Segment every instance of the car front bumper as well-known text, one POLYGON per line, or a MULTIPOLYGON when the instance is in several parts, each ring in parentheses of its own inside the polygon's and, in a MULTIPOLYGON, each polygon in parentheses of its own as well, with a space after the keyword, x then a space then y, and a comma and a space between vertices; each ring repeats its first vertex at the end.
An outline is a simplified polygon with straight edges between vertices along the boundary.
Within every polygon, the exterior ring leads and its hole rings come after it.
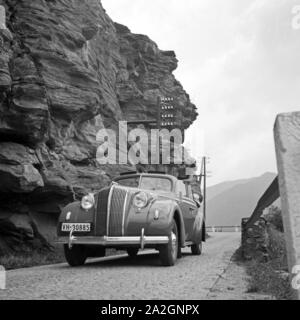
POLYGON ((59 237, 56 242, 59 243, 68 244, 70 249, 74 245, 78 244, 83 245, 94 245, 111 246, 136 245, 143 249, 144 249, 145 245, 167 244, 169 241, 169 236, 144 236, 144 229, 142 229, 140 236, 120 236, 116 237, 104 236, 100 237, 92 236, 74 236, 72 230, 68 237, 59 237))

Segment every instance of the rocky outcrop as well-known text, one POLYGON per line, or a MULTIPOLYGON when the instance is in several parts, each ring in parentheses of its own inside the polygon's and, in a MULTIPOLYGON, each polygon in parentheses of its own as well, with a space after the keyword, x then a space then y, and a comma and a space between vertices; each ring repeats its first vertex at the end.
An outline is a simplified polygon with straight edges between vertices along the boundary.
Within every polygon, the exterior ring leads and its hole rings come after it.
POLYGON ((0 227, 4 225, 7 233, 15 234, 15 227, 26 234, 33 234, 28 226, 34 224, 38 228, 39 224, 33 216, 51 215, 57 217, 61 206, 67 202, 89 191, 99 189, 110 181, 111 177, 124 169, 120 166, 99 165, 95 159, 97 145, 96 134, 102 127, 116 129, 119 120, 145 119, 156 116, 157 97, 171 95, 176 98, 182 115, 182 129, 187 128, 195 120, 197 115, 195 106, 191 103, 189 97, 172 73, 177 68, 177 60, 174 51, 162 51, 147 36, 132 34, 127 27, 114 23, 106 13, 99 0, 62 0, 58 1, 42 0, 21 1, 13 0, 0 0, 0 4, 5 7, 7 15, 6 23, 7 29, 0 30, 0 207, 0 227), (26 227, 14 222, 16 213, 31 217, 26 227), (20 203, 15 209, 12 203, 20 203), (27 207, 25 214, 20 208, 27 207))

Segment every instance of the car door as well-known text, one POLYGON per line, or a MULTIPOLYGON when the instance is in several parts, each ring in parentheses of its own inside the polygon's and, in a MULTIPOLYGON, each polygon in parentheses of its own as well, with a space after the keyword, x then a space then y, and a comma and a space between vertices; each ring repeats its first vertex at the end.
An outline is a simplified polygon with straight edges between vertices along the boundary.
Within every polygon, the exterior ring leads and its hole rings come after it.
POLYGON ((189 183, 185 183, 186 189, 186 197, 184 197, 184 199, 188 205, 188 208, 189 212, 187 216, 188 240, 191 240, 193 235, 193 233, 194 225, 198 210, 198 208, 193 198, 193 195, 191 186, 189 183))
POLYGON ((192 237, 193 227, 195 219, 197 212, 197 207, 194 201, 190 196, 192 196, 192 194, 189 195, 189 191, 188 186, 183 181, 179 180, 177 182, 177 191, 179 199, 179 205, 181 209, 185 226, 186 241, 190 241, 192 237))

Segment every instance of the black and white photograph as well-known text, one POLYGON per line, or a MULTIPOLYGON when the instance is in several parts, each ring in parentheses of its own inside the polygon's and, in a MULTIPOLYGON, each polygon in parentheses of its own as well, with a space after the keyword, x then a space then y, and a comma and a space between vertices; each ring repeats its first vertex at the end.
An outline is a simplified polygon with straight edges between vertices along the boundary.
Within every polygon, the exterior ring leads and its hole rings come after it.
POLYGON ((0 0, 0 311, 4 305, 14 311, 11 301, 91 301, 94 307, 81 306, 96 313, 87 320, 172 316, 200 317, 203 304, 209 300, 211 312, 218 301, 300 300, 300 0, 0 0))

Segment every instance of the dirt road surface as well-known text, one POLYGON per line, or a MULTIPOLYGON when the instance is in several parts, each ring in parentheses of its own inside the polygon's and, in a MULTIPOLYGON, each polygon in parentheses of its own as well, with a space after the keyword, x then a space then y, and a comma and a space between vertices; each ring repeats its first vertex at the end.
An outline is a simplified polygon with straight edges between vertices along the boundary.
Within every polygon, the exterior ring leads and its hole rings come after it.
POLYGON ((122 255, 90 260, 83 267, 72 268, 65 264, 37 267, 15 270, 7 272, 7 290, 0 290, 0 300, 9 299, 95 299, 175 299, 206 299, 210 297, 211 290, 229 264, 231 257, 240 244, 240 233, 214 233, 203 246, 203 254, 199 256, 192 256, 188 247, 183 250, 183 256, 174 267, 161 267, 157 251, 143 251, 134 259, 129 258, 126 254, 122 255))

